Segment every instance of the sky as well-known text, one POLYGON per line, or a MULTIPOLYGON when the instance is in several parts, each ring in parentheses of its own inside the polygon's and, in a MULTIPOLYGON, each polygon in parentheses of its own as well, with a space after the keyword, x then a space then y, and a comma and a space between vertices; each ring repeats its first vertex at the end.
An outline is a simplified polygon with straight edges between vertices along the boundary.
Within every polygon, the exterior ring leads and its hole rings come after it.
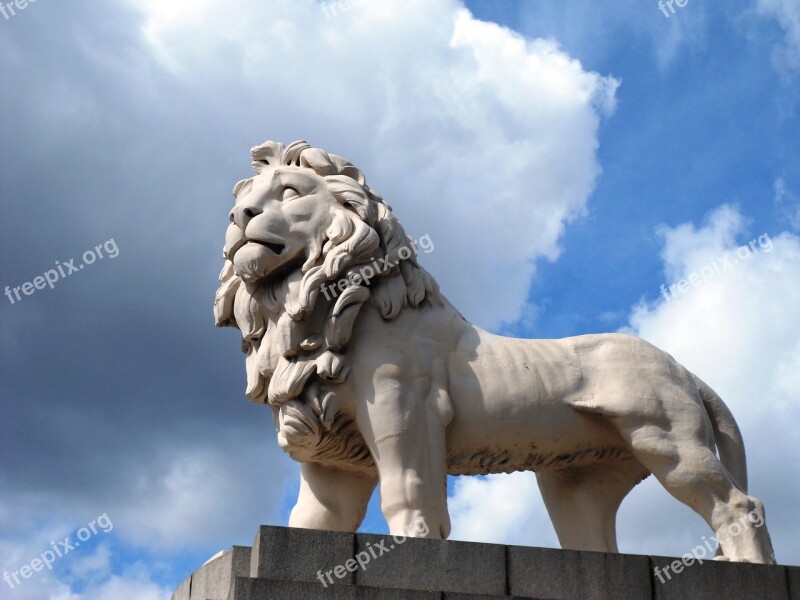
MULTIPOLYGON (((480 327, 509 336, 551 338, 612 331, 634 332, 669 352, 718 391, 737 417, 747 445, 751 492, 763 500, 779 563, 800 565, 800 482, 800 308, 800 0, 691 1, 664 14, 655 0, 356 1, 349 4, 270 0, 107 0, 39 1, 0 15, 0 397, 0 571, 14 572, 56 548, 63 554, 15 586, 0 581, 0 599, 48 600, 167 599, 180 582, 219 550, 251 543, 259 524, 285 525, 298 490, 298 466, 278 449, 269 411, 244 399, 244 364, 236 331, 213 328, 212 308, 233 183, 249 175, 249 148, 268 140, 305 140, 357 163, 414 238, 429 235, 436 249, 419 257, 455 306, 480 327)), ((454 539, 554 547, 558 545, 531 472, 448 480, 454 539)), ((624 501, 618 521, 620 550, 629 553, 683 555, 711 534, 703 521, 649 478, 624 501)), ((387 530, 374 497, 361 530, 380 533, 387 530)))

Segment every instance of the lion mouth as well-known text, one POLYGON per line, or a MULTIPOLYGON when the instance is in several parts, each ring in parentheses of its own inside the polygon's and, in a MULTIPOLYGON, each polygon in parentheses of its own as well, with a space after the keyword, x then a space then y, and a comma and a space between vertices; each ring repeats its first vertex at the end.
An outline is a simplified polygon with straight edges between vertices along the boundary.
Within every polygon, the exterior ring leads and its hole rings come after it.
POLYGON ((274 236, 249 237, 235 224, 231 224, 226 232, 226 241, 224 249, 224 254, 227 259, 232 260, 239 250, 248 244, 258 245, 268 249, 272 253, 278 256, 282 255, 286 250, 286 246, 281 238, 274 236))
POLYGON ((236 274, 247 282, 255 282, 283 267, 290 255, 290 247, 281 241, 276 240, 248 238, 246 242, 236 251, 232 258, 236 274))
POLYGON ((286 247, 285 244, 270 242, 254 239, 249 239, 248 242, 255 244, 260 245, 267 248, 277 255, 281 255, 284 251, 286 247))

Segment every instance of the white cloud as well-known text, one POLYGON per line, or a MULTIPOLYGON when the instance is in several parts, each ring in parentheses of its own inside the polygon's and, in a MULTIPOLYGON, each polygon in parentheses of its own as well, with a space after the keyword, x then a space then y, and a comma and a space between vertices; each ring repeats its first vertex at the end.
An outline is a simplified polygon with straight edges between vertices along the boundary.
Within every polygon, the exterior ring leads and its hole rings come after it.
POLYGON ((708 266, 717 257, 730 256, 732 267, 689 289, 668 302, 661 298, 656 306, 638 305, 631 315, 631 326, 642 336, 669 351, 726 397, 730 405, 753 416, 763 413, 765 401, 754 402, 753 398, 762 396, 765 383, 774 381, 775 367, 796 342, 800 324, 800 278, 794 276, 800 272, 800 239, 788 232, 768 236, 774 246, 760 249, 758 242, 759 234, 743 235, 744 219, 732 208, 724 206, 710 214, 707 226, 696 229, 688 224, 665 230, 665 265, 670 285, 708 266), (759 252, 749 258, 739 249, 754 241, 759 252))
MULTIPOLYGON (((182 19, 183 11, 154 2, 146 3, 145 35, 161 61, 182 78, 219 91, 220 110, 237 116, 236 129, 247 128, 252 144, 269 137, 288 141, 299 136, 355 161, 394 208, 411 235, 431 234, 437 250, 422 260, 439 279, 444 291, 466 315, 489 327, 517 318, 524 306, 537 258, 556 258, 565 224, 583 213, 600 171, 596 157, 600 116, 612 113, 618 81, 586 71, 552 41, 528 40, 501 26, 476 20, 455 0, 359 3, 329 19, 311 0, 288 3, 248 1, 230 5, 208 2, 185 4, 191 18, 182 19)), ((246 148, 239 155, 244 172, 248 164, 246 148)))
MULTIPOLYGON (((665 350, 711 385, 726 401, 742 428, 747 448, 751 492, 764 501, 778 561, 800 565, 800 550, 796 542, 800 533, 795 517, 800 494, 793 457, 800 455, 800 335, 800 237, 789 232, 767 235, 772 244, 758 245, 763 231, 745 235, 745 218, 733 208, 724 205, 710 214, 706 225, 698 228, 691 224, 662 229, 664 266, 667 286, 696 273, 726 255, 739 262, 667 301, 661 296, 653 303, 642 302, 631 311, 630 326, 634 332, 665 350), (759 252, 746 259, 740 249, 753 240, 759 252)), ((520 536, 537 545, 557 546, 551 533, 534 535, 526 523, 545 521, 543 506, 531 479, 491 477, 481 481, 457 482, 451 502, 455 531, 464 539, 515 543, 520 536)), ((674 499, 652 477, 633 491, 620 510, 619 541, 621 551, 648 554, 681 555, 703 541, 710 531, 701 519, 674 499)))
POLYGON ((92 554, 76 557, 70 560, 69 565, 69 571, 70 577, 83 581, 89 581, 94 580, 105 575, 110 571, 111 563, 111 550, 107 543, 100 543, 92 554))
POLYGON ((534 475, 530 473, 513 473, 506 475, 492 475, 485 477, 460 477, 455 480, 453 495, 449 501, 452 529, 450 539, 542 546, 557 546, 557 539, 545 511, 534 475))
POLYGON ((122 598, 134 600, 169 600, 174 590, 168 590, 148 580, 136 577, 132 578, 121 576, 113 576, 101 585, 89 589, 83 593, 72 596, 68 600, 118 600, 122 598))
POLYGON ((217 446, 210 443, 166 446, 146 459, 145 464, 120 466, 123 471, 118 478, 103 482, 108 488, 99 506, 97 489, 80 490, 76 493, 62 496, 61 503, 54 507, 52 498, 46 495, 8 493, 8 504, 17 507, 13 519, 0 519, 3 533, 0 537, 0 548, 10 563, 22 564, 46 549, 49 540, 62 540, 87 524, 100 513, 105 513, 113 527, 98 525, 92 538, 111 539, 135 547, 146 547, 155 552, 173 552, 188 548, 197 549, 212 544, 205 549, 216 551, 233 544, 249 542, 259 524, 254 517, 266 523, 277 523, 281 521, 287 481, 296 477, 298 466, 273 445, 274 432, 268 427, 258 436, 220 433, 217 446))
MULTIPOLYGON (((723 207, 712 213, 706 226, 698 228, 688 224, 664 230, 668 284, 708 266, 712 260, 727 254, 739 263, 667 302, 662 298, 653 305, 639 304, 632 313, 631 326, 640 335, 665 350, 706 381, 726 400, 741 426, 747 446, 751 491, 764 500, 778 560, 798 564, 800 555, 796 542, 800 529, 793 518, 800 495, 800 487, 793 476, 787 477, 785 458, 800 455, 800 436, 795 425, 800 421, 800 310, 800 237, 787 232, 769 236, 775 246, 742 261, 740 248, 764 232, 744 233, 746 219, 729 207, 723 207)), ((708 531, 695 517, 668 505, 663 497, 656 497, 656 486, 648 485, 637 491, 630 500, 634 513, 625 525, 625 536, 633 541, 642 530, 636 528, 650 520, 669 522, 677 531, 672 542, 662 541, 663 551, 686 552, 708 531)), ((636 542, 636 547, 646 549, 646 545, 636 542)))
POLYGON ((113 553, 106 544, 100 544, 92 554, 60 559, 70 561, 69 567, 62 570, 58 562, 54 571, 43 570, 35 573, 28 579, 19 577, 21 583, 17 584, 11 578, 11 584, 3 581, 3 589, 10 591, 12 600, 117 600, 121 598, 132 600, 169 600, 173 591, 155 583, 147 567, 140 563, 135 563, 127 568, 121 573, 113 573, 112 566, 113 553))
POLYGON ((45 583, 30 591, 33 595, 29 596, 19 596, 24 600, 28 598, 39 600, 45 597, 51 600, 118 600, 124 598, 130 600, 169 600, 174 591, 161 586, 141 576, 110 575, 103 582, 83 588, 78 592, 74 592, 69 586, 57 581, 45 583))
POLYGON ((778 67, 784 70, 793 71, 800 69, 800 0, 757 0, 757 11, 763 16, 775 19, 784 31, 785 35, 784 44, 776 48, 774 58, 778 67))
POLYGON ((246 543, 259 525, 252 520, 258 514, 262 520, 277 521, 283 500, 283 487, 287 479, 295 470, 290 460, 272 446, 273 431, 266 429, 261 443, 250 441, 228 451, 212 446, 197 446, 182 450, 160 465, 154 477, 141 473, 139 482, 134 491, 136 501, 120 503, 113 514, 115 528, 127 542, 156 548, 184 548, 219 540, 221 544, 246 543))

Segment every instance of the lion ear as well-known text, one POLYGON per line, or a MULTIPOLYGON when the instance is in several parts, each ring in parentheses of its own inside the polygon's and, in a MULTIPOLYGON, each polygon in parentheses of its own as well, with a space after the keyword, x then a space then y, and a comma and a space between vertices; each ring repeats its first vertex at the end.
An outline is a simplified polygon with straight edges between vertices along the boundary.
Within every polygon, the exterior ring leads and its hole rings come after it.
POLYGON ((252 187, 252 179, 244 179, 239 181, 235 185, 233 189, 233 194, 234 198, 238 198, 239 193, 245 188, 245 186, 252 187))
POLYGON ((366 192, 362 186, 351 178, 343 175, 336 175, 325 178, 329 190, 338 201, 342 205, 350 208, 356 212, 363 221, 371 225, 374 221, 374 211, 366 192))

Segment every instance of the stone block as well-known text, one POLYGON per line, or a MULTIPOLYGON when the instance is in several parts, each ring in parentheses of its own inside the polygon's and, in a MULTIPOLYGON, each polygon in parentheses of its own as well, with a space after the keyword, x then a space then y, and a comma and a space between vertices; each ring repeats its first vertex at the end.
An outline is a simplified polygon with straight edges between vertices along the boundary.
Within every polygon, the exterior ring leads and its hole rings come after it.
MULTIPOLYGON (((260 579, 244 578, 237 578, 231 594, 228 600, 318 600, 322 597, 326 600, 441 600, 441 592, 429 592, 414 590, 404 590, 355 586, 335 584, 323 589, 320 583, 260 579)), ((471 596, 467 600, 481 600, 480 597, 471 596)))
POLYGON ((791 600, 800 600, 800 567, 787 567, 787 576, 789 588, 789 596, 791 600))
MULTIPOLYGON (((354 556, 355 538, 353 533, 322 531, 309 529, 266 526, 261 526, 255 538, 251 555, 250 576, 254 578, 313 582, 321 586, 318 575, 343 564, 354 556)), ((338 585, 353 583, 353 574, 348 572, 344 578, 335 580, 338 585)))
POLYGON ((516 546, 508 546, 508 563, 509 593, 528 598, 545 598, 555 600, 649 600, 651 596, 651 577, 648 557, 631 555, 572 551, 516 546))
POLYGON ((780 566, 708 560, 700 563, 687 564, 677 557, 651 557, 651 567, 654 571, 655 600, 684 600, 689 597, 693 600, 750 599, 789 600, 787 579, 785 567, 780 566))
POLYGON ((250 560, 250 547, 233 546, 232 550, 222 552, 211 559, 193 574, 191 578, 191 593, 186 596, 186 600, 227 600, 233 579, 237 576, 249 576, 250 560))
MULTIPOLYGON (((219 553, 210 559, 204 564, 192 575, 190 600, 219 600, 219 595, 215 596, 212 590, 218 587, 218 583, 221 579, 230 582, 231 564, 231 551, 224 551, 219 553)), ((225 590, 225 596, 222 596, 223 600, 227 594, 227 590, 225 590)))
POLYGON ((535 598, 524 598, 516 596, 508 596, 504 595, 500 596, 492 594, 493 595, 460 593, 449 593, 444 593, 441 600, 547 600, 549 599, 535 598))
POLYGON ((190 596, 191 582, 191 576, 185 579, 176 590, 172 595, 171 600, 191 600, 190 596))
POLYGON ((233 546, 232 551, 232 558, 231 560, 233 577, 248 577, 250 573, 252 548, 248 546, 233 546))
POLYGON ((357 585, 415 590, 434 590, 446 592, 459 592, 504 595, 506 587, 505 546, 500 545, 413 538, 407 538, 401 543, 391 536, 380 536, 369 534, 358 534, 356 555, 366 562, 366 569, 358 568, 355 573, 357 585))

